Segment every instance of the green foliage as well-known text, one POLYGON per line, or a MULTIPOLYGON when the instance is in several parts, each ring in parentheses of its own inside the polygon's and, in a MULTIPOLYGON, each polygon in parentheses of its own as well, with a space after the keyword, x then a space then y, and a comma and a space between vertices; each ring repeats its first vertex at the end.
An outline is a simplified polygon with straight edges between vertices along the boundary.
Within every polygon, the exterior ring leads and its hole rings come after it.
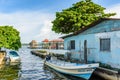
POLYGON ((101 67, 109 69, 113 69, 112 68, 110 65, 102 63, 98 63, 100 64, 100 68, 101 67))
MULTIPOLYGON (((0 65, 0 80, 19 80, 18 77, 19 79, 19 74, 18 73, 20 69, 19 65, 20 67, 19 63, 18 65, 0 65)), ((14 62, 14 64, 15 64, 15 63, 14 62)), ((17 63, 16 62, 16 64, 17 64, 17 63)))
POLYGON ((50 51, 50 55, 53 57, 55 57, 60 60, 64 60, 64 54, 63 54, 51 53, 50 51))
POLYGON ((19 37, 19 32, 11 26, 0 26, 0 48, 3 47, 10 49, 17 50, 21 47, 20 36, 19 37))
POLYGON ((43 50, 38 50, 38 52, 43 53, 47 53, 47 51, 43 50))
POLYGON ((115 15, 115 13, 104 13, 105 8, 99 5, 94 3, 90 0, 80 0, 82 1, 75 3, 77 4, 73 4, 73 6, 67 9, 62 10, 62 12, 56 12, 56 19, 52 22, 53 24, 52 30, 56 32, 57 33, 69 33, 73 32, 72 33, 82 29, 83 28, 95 21, 101 18, 107 18, 111 16, 115 15))

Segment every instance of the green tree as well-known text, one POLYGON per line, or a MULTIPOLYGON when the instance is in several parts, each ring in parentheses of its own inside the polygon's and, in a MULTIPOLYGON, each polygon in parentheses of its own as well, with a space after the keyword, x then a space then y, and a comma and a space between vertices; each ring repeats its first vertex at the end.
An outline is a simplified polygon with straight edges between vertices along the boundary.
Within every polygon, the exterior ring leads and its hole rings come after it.
POLYGON ((21 46, 20 38, 19 33, 18 31, 11 26, 0 26, 0 48, 4 47, 8 49, 18 50, 21 46))
POLYGON ((115 13, 106 13, 104 12, 105 8, 99 5, 94 3, 94 2, 91 1, 93 0, 80 0, 82 1, 78 2, 77 3, 72 5, 72 7, 62 10, 62 12, 56 12, 56 19, 51 23, 53 23, 52 30, 56 32, 57 33, 64 33, 66 34, 75 32, 82 29, 83 28, 95 21, 101 18, 107 18, 111 16, 115 15, 115 13))

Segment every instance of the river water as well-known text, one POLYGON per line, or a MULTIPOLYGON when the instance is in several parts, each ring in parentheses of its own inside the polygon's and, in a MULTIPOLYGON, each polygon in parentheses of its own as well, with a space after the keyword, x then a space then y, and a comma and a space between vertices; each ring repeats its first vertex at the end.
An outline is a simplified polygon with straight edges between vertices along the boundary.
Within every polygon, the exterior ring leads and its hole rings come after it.
POLYGON ((44 67, 43 63, 43 59, 40 58, 40 57, 33 55, 30 53, 31 49, 28 49, 28 48, 24 46, 25 47, 23 47, 18 51, 21 58, 21 62, 20 64, 16 63, 18 64, 13 63, 15 64, 12 63, 3 65, 0 65, 0 80, 82 80, 84 79, 76 78, 75 78, 71 76, 61 74, 49 68, 44 68, 43 65, 44 67))

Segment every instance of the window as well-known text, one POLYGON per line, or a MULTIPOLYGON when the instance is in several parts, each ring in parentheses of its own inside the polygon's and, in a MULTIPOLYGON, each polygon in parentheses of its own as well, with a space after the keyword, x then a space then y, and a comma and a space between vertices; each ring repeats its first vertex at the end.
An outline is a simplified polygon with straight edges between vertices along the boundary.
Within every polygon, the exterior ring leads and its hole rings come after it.
POLYGON ((71 40, 70 45, 71 43, 71 49, 75 49, 75 40, 71 40))
POLYGON ((103 38, 105 39, 100 39, 100 51, 110 51, 110 38, 103 38))

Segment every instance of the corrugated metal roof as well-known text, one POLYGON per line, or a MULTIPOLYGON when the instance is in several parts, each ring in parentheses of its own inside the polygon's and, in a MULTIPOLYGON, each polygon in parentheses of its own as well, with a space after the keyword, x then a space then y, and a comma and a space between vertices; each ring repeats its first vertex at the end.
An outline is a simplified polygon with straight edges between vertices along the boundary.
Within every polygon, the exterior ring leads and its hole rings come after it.
POLYGON ((94 22, 80 30, 76 32, 75 32, 72 34, 60 37, 64 39, 65 38, 73 36, 83 32, 88 29, 94 27, 96 25, 97 25, 102 22, 108 20, 120 20, 120 18, 102 18, 94 22))

